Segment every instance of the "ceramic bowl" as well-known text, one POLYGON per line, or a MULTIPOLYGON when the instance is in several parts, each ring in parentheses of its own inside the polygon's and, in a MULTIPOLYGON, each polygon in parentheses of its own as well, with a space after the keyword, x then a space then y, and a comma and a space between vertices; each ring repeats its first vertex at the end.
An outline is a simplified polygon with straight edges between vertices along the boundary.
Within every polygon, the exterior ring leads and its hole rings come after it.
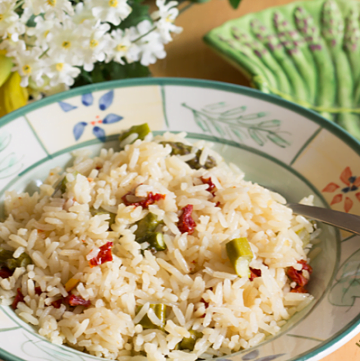
MULTIPOLYGON (((313 194, 317 205, 360 215, 360 144, 337 126, 320 117, 315 113, 283 100, 251 89, 228 84, 197 80, 177 79, 138 79, 103 83, 75 89, 35 102, 0 119, 0 179, 1 197, 9 189, 33 191, 51 167, 58 165, 65 166, 71 158, 70 151, 85 147, 96 153, 101 147, 118 147, 117 137, 122 130, 147 121, 153 131, 186 131, 190 139, 202 139, 210 141, 227 160, 236 163, 246 174, 246 178, 280 192, 291 202, 296 202, 305 196, 313 194)), ((341 233, 337 229, 322 225, 322 235, 310 254, 314 271, 309 288, 315 299, 308 307, 290 319, 277 336, 269 338, 256 347, 221 358, 222 361, 260 361, 319 360, 360 332, 360 310, 359 305, 360 289, 358 265, 360 261, 360 238, 341 233)), ((18 318, 11 308, 0 306, 0 358, 4 360, 91 361, 96 357, 62 346, 52 344, 36 333, 34 329, 18 318)))

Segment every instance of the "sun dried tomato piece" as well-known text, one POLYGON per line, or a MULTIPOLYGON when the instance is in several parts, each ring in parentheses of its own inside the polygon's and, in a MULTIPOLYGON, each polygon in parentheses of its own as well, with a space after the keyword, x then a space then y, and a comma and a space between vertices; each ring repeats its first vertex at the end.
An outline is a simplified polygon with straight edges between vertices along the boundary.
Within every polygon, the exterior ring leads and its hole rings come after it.
POLYGON ((4 279, 9 277, 12 276, 13 272, 13 271, 10 270, 6 267, 1 267, 0 270, 0 277, 4 279))
POLYGON ((287 274, 290 279, 294 282, 296 282, 298 286, 302 287, 306 285, 309 281, 309 279, 305 277, 304 278, 303 271, 305 270, 309 272, 310 275, 312 272, 312 268, 310 265, 309 266, 305 260, 300 260, 302 261, 298 261, 298 263, 302 264, 303 268, 299 271, 297 270, 293 267, 289 267, 287 271, 287 274))
POLYGON ((187 232, 189 235, 193 233, 196 226, 196 224, 192 217, 193 205, 189 204, 182 209, 182 213, 180 216, 178 224, 178 228, 182 234, 187 232))
POLYGON ((249 281, 253 281, 256 278, 261 277, 262 273, 260 269, 255 269, 250 267, 250 270, 251 274, 249 279, 251 280, 249 281))
POLYGON ((308 292, 304 287, 300 286, 296 286, 295 288, 291 289, 291 291, 289 292, 294 293, 308 293, 308 292))
POLYGON ((127 207, 131 205, 136 207, 141 206, 143 207, 141 208, 147 208, 152 204, 162 199, 165 199, 166 195, 164 194, 160 194, 158 193, 154 194, 151 192, 149 192, 146 198, 139 198, 139 200, 133 201, 128 200, 128 196, 130 196, 134 197, 134 196, 133 192, 129 192, 123 196, 122 199, 127 207))
POLYGON ((59 309, 62 303, 63 305, 64 301, 64 298, 61 298, 57 300, 52 302, 51 304, 54 308, 59 309))
POLYGON ((310 275, 313 271, 312 267, 308 264, 306 260, 301 260, 297 262, 300 264, 302 264, 303 267, 302 270, 307 270, 309 273, 310 275))
POLYGON ((91 301, 90 300, 86 300, 80 296, 73 295, 69 295, 67 298, 67 302, 68 302, 70 306, 76 306, 80 305, 83 306, 88 307, 91 305, 91 301))
POLYGON ((20 288, 18 288, 17 291, 17 295, 16 295, 12 305, 12 307, 14 310, 17 309, 18 303, 20 302, 24 302, 24 297, 22 293, 20 288))
POLYGON ((212 182, 211 177, 207 178, 202 177, 200 178, 203 183, 203 184, 207 184, 208 186, 207 191, 211 193, 214 197, 215 195, 216 187, 214 183, 212 182))
POLYGON ((35 294, 37 295, 41 295, 42 292, 41 287, 35 287, 35 294))
POLYGON ((113 259, 111 249, 112 245, 113 247, 113 242, 108 242, 99 248, 99 252, 96 257, 93 258, 89 260, 90 267, 92 267, 100 265, 106 262, 112 261, 113 259))

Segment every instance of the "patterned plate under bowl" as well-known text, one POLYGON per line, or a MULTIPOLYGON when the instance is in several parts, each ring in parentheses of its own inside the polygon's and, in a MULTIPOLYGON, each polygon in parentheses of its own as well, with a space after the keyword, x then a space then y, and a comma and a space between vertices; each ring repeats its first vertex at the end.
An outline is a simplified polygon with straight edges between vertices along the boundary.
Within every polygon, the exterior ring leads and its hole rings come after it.
POLYGON ((251 79, 253 86, 267 93, 272 93, 317 111, 327 119, 335 121, 360 140, 360 108, 360 67, 359 63, 360 53, 360 2, 351 0, 314 0, 291 3, 285 6, 272 8, 256 13, 252 13, 237 19, 229 21, 208 33, 204 39, 210 46, 247 75, 251 79))
MULTIPOLYGON (((76 89, 33 103, 0 119, 0 185, 2 198, 5 190, 33 190, 53 166, 65 166, 73 149, 85 148, 96 151, 103 147, 116 147, 119 131, 147 121, 153 131, 187 131, 190 139, 204 139, 214 143, 214 147, 229 161, 236 163, 246 174, 247 178, 280 192, 292 203, 310 194, 315 195, 315 204, 360 215, 360 144, 337 126, 320 117, 315 113, 276 97, 258 91, 229 84, 183 79, 139 79, 104 83, 76 89)), ((221 361, 260 361, 319 360, 360 332, 359 284, 360 237, 345 235, 328 226, 321 225, 322 233, 310 256, 314 270, 309 289, 314 296, 313 303, 289 320, 276 337, 270 337, 257 346, 222 358, 221 361)), ((97 358, 68 347, 52 344, 36 333, 35 329, 23 322, 10 307, 0 306, 0 358, 9 361, 21 360, 34 361, 79 361, 92 360, 97 358)))

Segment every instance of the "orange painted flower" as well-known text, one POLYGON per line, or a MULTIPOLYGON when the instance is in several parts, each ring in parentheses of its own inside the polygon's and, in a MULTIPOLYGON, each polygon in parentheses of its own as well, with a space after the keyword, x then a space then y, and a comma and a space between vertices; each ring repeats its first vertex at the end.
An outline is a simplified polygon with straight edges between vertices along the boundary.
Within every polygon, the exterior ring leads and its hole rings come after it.
MULTIPOLYGON (((340 178, 341 182, 346 186, 341 189, 341 186, 333 182, 329 183, 321 192, 327 192, 332 193, 338 190, 341 192, 337 194, 335 194, 330 204, 331 205, 337 204, 344 201, 344 208, 345 212, 349 212, 353 206, 354 202, 350 197, 351 193, 358 191, 360 186, 360 177, 353 176, 352 172, 350 167, 346 167, 342 173, 341 172, 340 178), (348 196, 344 195, 348 194, 348 196)), ((358 201, 360 201, 360 191, 354 194, 358 201)))

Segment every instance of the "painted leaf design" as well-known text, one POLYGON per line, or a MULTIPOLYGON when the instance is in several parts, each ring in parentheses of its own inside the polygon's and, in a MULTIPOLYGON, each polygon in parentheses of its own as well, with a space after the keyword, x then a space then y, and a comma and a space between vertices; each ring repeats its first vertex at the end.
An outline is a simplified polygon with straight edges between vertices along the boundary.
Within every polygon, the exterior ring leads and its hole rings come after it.
POLYGON ((360 192, 359 192, 355 194, 356 198, 360 201, 360 192))
POLYGON ((228 110, 220 114, 224 117, 232 117, 237 116, 244 113, 244 111, 248 108, 245 106, 241 106, 236 108, 228 110))
POLYGON ((265 121, 259 123, 258 126, 259 128, 266 129, 272 129, 277 128, 281 125, 281 121, 276 119, 273 120, 265 121))
POLYGON ((267 136, 268 139, 278 146, 282 148, 284 148, 289 145, 290 145, 290 143, 280 136, 278 134, 274 133, 269 133, 267 136))
POLYGON ((217 103, 216 103, 205 106, 203 110, 206 111, 213 111, 226 107, 226 103, 224 102, 219 102, 217 103))
POLYGON ((86 122, 79 122, 74 126, 73 131, 74 137, 76 141, 79 140, 83 133, 87 124, 86 122))
POLYGON ((77 109, 77 106, 75 106, 65 102, 58 102, 59 105, 64 112, 68 112, 72 110, 77 109))
POLYGON ((200 127, 202 131, 206 132, 210 131, 209 127, 206 122, 201 119, 202 118, 196 115, 194 115, 194 119, 196 124, 200 127))
POLYGON ((260 136, 259 137, 259 132, 257 130, 250 128, 248 130, 250 136, 258 145, 263 146, 264 144, 264 143, 260 136))
POLYGON ((353 201, 348 197, 346 197, 344 204, 344 209, 347 214, 351 209, 353 205, 353 201))
POLYGON ((284 354, 276 354, 278 355, 274 355, 262 357, 256 360, 257 361, 271 361, 276 359, 280 357, 286 355, 284 354))
POLYGON ((226 133, 225 132, 221 126, 215 122, 214 121, 213 125, 216 130, 220 136, 223 136, 221 137, 225 136, 226 133))
POLYGON ((342 173, 341 172, 340 180, 345 184, 349 186, 350 184, 349 178, 351 178, 352 174, 350 167, 346 167, 342 173))
POLYGON ((354 305, 356 298, 360 298, 360 270, 359 266, 360 262, 360 250, 358 250, 350 256, 343 264, 340 268, 337 274, 336 279, 336 283, 332 287, 329 294, 329 300, 331 304, 338 306, 345 306, 350 307, 354 305))
POLYGON ((93 129, 93 133, 100 141, 105 142, 106 140, 106 136, 105 131, 101 128, 97 126, 96 125, 93 129))
POLYGON ((330 205, 333 205, 341 202, 343 197, 343 195, 341 194, 337 194, 339 195, 335 195, 330 205))
POLYGON ((0 152, 7 148, 8 145, 10 144, 12 136, 10 134, 6 132, 2 132, 0 135, 0 152))
POLYGON ((332 182, 328 184, 322 191, 323 192, 333 192, 337 189, 341 187, 340 186, 332 182))
POLYGON ((92 93, 86 93, 88 94, 83 94, 81 98, 82 104, 86 106, 89 106, 93 104, 93 100, 94 100, 92 93))
POLYGON ((21 168, 23 167, 23 163, 21 161, 22 159, 17 156, 14 152, 9 153, 7 156, 0 160, 0 179, 3 179, 11 176, 20 172, 21 168))
POLYGON ((39 360, 54 361, 54 360, 61 361, 84 361, 84 359, 80 356, 74 352, 68 351, 60 346, 53 345, 46 341, 34 341, 30 340, 23 343, 21 347, 24 353, 32 358, 39 360))
POLYGON ((102 124, 108 124, 115 123, 123 119, 123 117, 112 113, 109 114, 104 118, 102 122, 104 123, 102 124))
POLYGON ((244 356, 242 358, 243 361, 248 361, 253 360, 259 356, 259 350, 254 350, 250 352, 244 356))
POLYGON ((231 128, 231 132, 237 137, 239 141, 242 141, 244 137, 244 134, 239 130, 235 128, 231 128))
POLYGON ((99 100, 99 106, 100 110, 104 111, 105 110, 113 103, 114 96, 114 92, 115 91, 111 90, 110 91, 101 96, 99 100))
POLYGON ((249 114, 241 117, 242 122, 243 121, 247 121, 261 118, 266 116, 269 114, 266 112, 259 112, 257 113, 249 114))

